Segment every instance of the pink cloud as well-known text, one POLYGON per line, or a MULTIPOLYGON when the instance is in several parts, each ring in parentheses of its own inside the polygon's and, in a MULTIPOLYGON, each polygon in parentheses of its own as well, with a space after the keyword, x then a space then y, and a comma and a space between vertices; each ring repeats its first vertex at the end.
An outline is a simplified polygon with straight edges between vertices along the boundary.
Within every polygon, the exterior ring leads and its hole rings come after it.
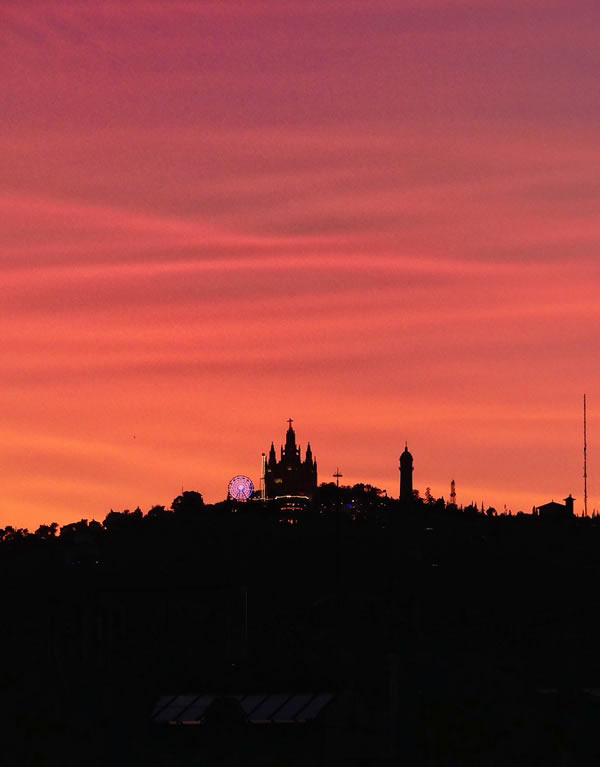
POLYGON ((11 467, 5 478, 6 524, 104 516, 108 508, 169 502, 184 484, 218 500, 233 472, 256 474, 259 453, 280 435, 289 414, 296 418, 302 441, 312 440, 325 479, 339 463, 347 480, 373 481, 396 493, 398 451, 406 438, 415 449, 418 487, 445 495, 453 475, 463 499, 528 509, 534 501, 580 494, 580 398, 588 390, 592 444, 600 369, 596 357, 598 258, 597 40, 600 15, 595 3, 443 1, 349 2, 163 3, 146 1, 127 3, 26 2, 0 10, 4 62, 0 200, 3 358, 0 386, 6 405, 0 464, 11 467))

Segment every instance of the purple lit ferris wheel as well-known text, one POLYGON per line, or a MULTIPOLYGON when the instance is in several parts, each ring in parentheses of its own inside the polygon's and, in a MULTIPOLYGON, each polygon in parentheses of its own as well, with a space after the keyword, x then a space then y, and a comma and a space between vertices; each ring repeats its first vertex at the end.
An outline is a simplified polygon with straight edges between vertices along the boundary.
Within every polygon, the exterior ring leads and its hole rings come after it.
POLYGON ((250 478, 244 475, 238 475, 231 479, 228 485, 228 489, 229 497, 238 501, 245 501, 249 499, 254 491, 254 486, 250 478))

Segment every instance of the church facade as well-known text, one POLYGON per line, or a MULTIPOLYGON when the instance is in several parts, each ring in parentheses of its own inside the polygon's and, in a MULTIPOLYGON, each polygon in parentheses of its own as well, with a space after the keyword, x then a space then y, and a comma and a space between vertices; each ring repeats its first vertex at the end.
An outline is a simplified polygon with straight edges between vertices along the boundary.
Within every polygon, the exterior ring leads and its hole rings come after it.
POLYGON ((307 446, 303 461, 300 447, 296 445, 295 431, 292 426, 293 419, 289 419, 285 445, 280 447, 280 457, 278 461, 273 442, 269 451, 265 469, 265 492, 267 498, 275 498, 285 496, 301 496, 312 498, 317 488, 317 463, 312 454, 310 442, 307 446))

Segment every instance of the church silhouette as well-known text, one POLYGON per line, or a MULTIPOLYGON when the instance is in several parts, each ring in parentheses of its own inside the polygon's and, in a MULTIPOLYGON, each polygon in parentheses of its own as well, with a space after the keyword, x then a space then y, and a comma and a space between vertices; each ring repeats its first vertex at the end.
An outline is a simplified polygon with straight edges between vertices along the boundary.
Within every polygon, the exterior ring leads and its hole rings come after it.
MULTIPOLYGON (((264 481, 266 498, 273 499, 289 496, 300 496, 312 500, 317 490, 318 481, 317 476, 317 462, 312 453, 310 441, 307 445, 304 461, 302 459, 300 446, 296 446, 296 435, 292 425, 293 419, 289 418, 286 436, 285 445, 280 447, 280 457, 278 461, 273 441, 271 445, 265 467, 264 481)), ((405 449, 399 458, 400 480, 400 492, 399 499, 404 504, 410 504, 413 500, 413 457, 405 444, 405 449)))
POLYGON ((269 452, 265 472, 265 490, 267 498, 275 498, 285 496, 303 496, 312 499, 317 489, 317 463, 312 454, 310 442, 307 446, 304 460, 302 460, 300 447, 296 445, 295 431, 292 426, 293 419, 289 418, 285 444, 280 449, 280 461, 277 460, 275 448, 272 441, 269 452))

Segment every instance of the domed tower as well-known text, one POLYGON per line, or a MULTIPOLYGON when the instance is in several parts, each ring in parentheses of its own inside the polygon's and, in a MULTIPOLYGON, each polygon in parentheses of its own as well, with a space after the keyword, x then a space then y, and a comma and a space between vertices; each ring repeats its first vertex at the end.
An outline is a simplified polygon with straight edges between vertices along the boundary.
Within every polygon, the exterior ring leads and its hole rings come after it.
POLYGON ((408 450, 407 444, 405 442, 405 450, 401 455, 399 460, 400 480, 400 501, 406 503, 412 502, 413 496, 413 456, 408 450))

